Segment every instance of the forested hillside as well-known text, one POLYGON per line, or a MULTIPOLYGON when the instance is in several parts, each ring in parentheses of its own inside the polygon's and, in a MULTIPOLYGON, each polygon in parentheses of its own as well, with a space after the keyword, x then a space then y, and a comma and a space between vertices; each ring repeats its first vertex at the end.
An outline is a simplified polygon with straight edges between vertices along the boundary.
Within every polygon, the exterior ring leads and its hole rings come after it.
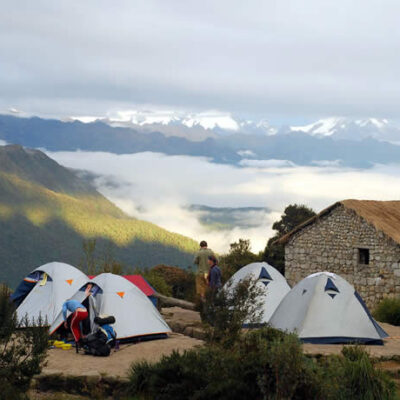
POLYGON ((129 217, 88 184, 81 180, 72 172, 61 166, 38 150, 28 150, 18 145, 0 147, 0 281, 4 281, 13 287, 28 272, 37 266, 50 261, 63 261, 76 266, 82 261, 83 255, 82 244, 84 239, 96 238, 98 252, 112 249, 113 257, 128 267, 148 267, 160 263, 178 265, 184 268, 191 264, 193 251, 198 247, 195 242, 188 238, 165 230, 153 224, 129 217))

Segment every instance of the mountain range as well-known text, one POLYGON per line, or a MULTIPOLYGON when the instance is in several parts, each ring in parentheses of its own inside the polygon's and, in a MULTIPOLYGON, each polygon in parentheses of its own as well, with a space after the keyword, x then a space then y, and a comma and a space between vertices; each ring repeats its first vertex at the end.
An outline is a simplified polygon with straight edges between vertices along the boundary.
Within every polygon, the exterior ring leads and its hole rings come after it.
POLYGON ((132 128, 137 131, 148 132, 159 132, 166 136, 173 136, 184 137, 196 141, 203 140, 208 137, 215 138, 236 133, 251 135, 261 135, 265 136, 295 132, 303 132, 315 137, 325 137, 329 136, 335 139, 360 140, 368 138, 396 143, 400 143, 400 125, 386 119, 369 118, 363 119, 355 119, 340 117, 332 117, 319 120, 303 126, 273 126, 264 119, 254 121, 246 119, 237 118, 228 113, 211 112, 201 113, 183 113, 168 111, 160 112, 142 111, 116 112, 115 115, 101 118, 91 117, 81 117, 69 118, 70 121, 79 120, 83 122, 90 122, 101 121, 111 126, 132 128))
POLYGON ((192 264, 192 254, 198 248, 197 243, 186 237, 168 231, 148 222, 129 217, 87 183, 87 180, 80 179, 74 172, 63 167, 39 150, 26 149, 19 145, 0 146, 0 254, 0 281, 14 287, 29 271, 38 266, 51 261, 60 261, 84 267, 83 241, 89 239, 96 239, 96 255, 99 259, 112 257, 129 269, 136 267, 150 267, 161 263, 186 267, 192 264))
POLYGON ((400 142, 400 130, 396 125, 385 120, 370 119, 366 120, 328 119, 304 126, 272 128, 264 121, 256 123, 239 121, 235 123, 226 118, 222 120, 209 118, 207 123, 200 119, 187 120, 175 118, 162 120, 135 120, 133 126, 131 120, 119 122, 115 119, 91 122, 50 120, 38 118, 20 118, 8 115, 0 115, 0 140, 33 148, 42 148, 52 151, 104 151, 119 154, 137 153, 147 151, 164 153, 170 155, 204 156, 217 163, 226 163, 238 166, 265 166, 276 165, 276 160, 288 160, 287 165, 322 165, 331 164, 361 168, 368 168, 378 163, 383 164, 399 162, 400 158, 400 147, 395 143, 400 142), (179 131, 180 136, 160 132, 162 126, 179 131), (201 139, 194 133, 195 141, 189 133, 201 132, 211 134, 201 139), (125 127, 109 125, 123 122, 125 127))

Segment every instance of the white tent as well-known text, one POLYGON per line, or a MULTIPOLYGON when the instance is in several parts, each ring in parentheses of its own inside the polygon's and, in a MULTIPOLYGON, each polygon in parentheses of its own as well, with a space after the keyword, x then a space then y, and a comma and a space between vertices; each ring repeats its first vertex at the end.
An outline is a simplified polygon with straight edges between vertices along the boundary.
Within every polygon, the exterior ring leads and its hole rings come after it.
POLYGON ((256 262, 243 267, 235 273, 225 285, 225 287, 228 291, 232 291, 239 282, 245 279, 251 279, 257 281, 256 285, 262 289, 263 295, 262 293, 263 314, 261 323, 267 323, 281 301, 290 290, 290 288, 286 280, 280 272, 275 269, 275 268, 264 262, 256 262))
POLYGON ((302 341, 310 343, 371 343, 382 344, 382 338, 387 337, 386 333, 376 322, 372 317, 363 301, 352 285, 338 275, 327 272, 319 272, 311 275, 303 279, 287 294, 270 319, 270 323, 273 327, 290 332, 296 332, 302 341))
MULTIPOLYGON (((115 317, 116 321, 113 326, 117 334, 117 339, 127 339, 137 337, 154 336, 161 335, 165 336, 170 330, 167 324, 152 303, 144 293, 133 284, 123 277, 109 273, 103 273, 87 283, 82 287, 76 291, 72 298, 77 300, 83 302, 87 296, 86 288, 88 283, 93 283, 92 295, 90 296, 91 302, 85 305, 89 307, 89 313, 92 321, 95 314, 102 315, 111 315, 115 317)), ((50 332, 54 333, 63 322, 62 312, 60 311, 59 315, 50 328, 50 332)))
MULTIPOLYGON (((59 262, 52 262, 41 266, 32 271, 30 275, 36 275, 39 279, 36 283, 32 281, 32 284, 22 296, 25 296, 16 311, 18 321, 22 321, 26 315, 29 323, 38 320, 39 316, 50 325, 54 322, 65 300, 72 296, 89 278, 79 270, 71 265, 59 262)), ((25 283, 26 277, 21 286, 25 283)))

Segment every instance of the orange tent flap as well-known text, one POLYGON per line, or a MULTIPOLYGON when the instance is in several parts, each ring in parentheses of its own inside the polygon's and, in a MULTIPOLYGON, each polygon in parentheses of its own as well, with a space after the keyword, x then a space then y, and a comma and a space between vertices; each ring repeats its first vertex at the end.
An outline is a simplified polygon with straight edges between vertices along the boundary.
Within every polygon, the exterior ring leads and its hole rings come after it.
POLYGON ((122 299, 124 297, 125 293, 126 292, 116 292, 118 296, 119 295, 122 299))
POLYGON ((67 279, 66 282, 70 285, 72 285, 73 281, 73 279, 67 279))

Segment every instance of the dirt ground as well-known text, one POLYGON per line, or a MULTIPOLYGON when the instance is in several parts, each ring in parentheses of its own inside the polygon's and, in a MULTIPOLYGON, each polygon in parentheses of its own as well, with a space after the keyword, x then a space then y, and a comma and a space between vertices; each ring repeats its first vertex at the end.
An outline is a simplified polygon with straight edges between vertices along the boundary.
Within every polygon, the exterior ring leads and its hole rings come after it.
MULTIPOLYGON (((380 323, 381 327, 388 333, 389 337, 384 340, 384 345, 376 345, 366 346, 366 348, 372 357, 377 358, 390 358, 397 355, 400 359, 400 327, 393 326, 385 323, 380 323)), ((170 308, 163 309, 163 313, 166 320, 179 321, 184 322, 189 324, 202 322, 198 312, 182 309, 178 307, 172 307, 170 308)), ((310 354, 319 354, 323 355, 336 354, 340 354, 340 353, 344 345, 326 345, 304 344, 303 347, 305 353, 310 354)))
MULTIPOLYGON (((74 349, 70 350, 50 349, 47 364, 42 373, 45 374, 62 373, 75 376, 105 374, 112 376, 126 377, 131 363, 135 361, 146 360, 152 362, 158 361, 162 355, 168 355, 174 350, 181 351, 203 345, 203 341, 177 333, 171 333, 168 339, 156 340, 134 344, 121 345, 119 350, 104 358, 80 354, 76 354, 74 349)), ((381 325, 390 336, 384 342, 384 346, 366 346, 367 350, 373 358, 392 358, 396 356, 400 357, 400 328, 382 323, 381 325)), ((163 314, 168 323, 180 321, 180 323, 200 325, 200 315, 196 311, 185 310, 178 307, 163 309, 163 314)), ((326 355, 331 354, 340 354, 343 345, 325 345, 303 344, 305 353, 326 355)), ((394 368, 400 369, 400 365, 396 362, 394 368)))
POLYGON ((56 348, 49 350, 49 354, 47 360, 47 364, 41 373, 48 374, 61 373, 78 376, 100 374, 105 374, 112 376, 126 377, 131 363, 135 361, 146 360, 152 362, 158 361, 162 355, 167 355, 171 354, 173 350, 183 351, 203 344, 202 341, 181 334, 171 333, 167 339, 155 340, 133 344, 120 345, 119 351, 113 351, 109 357, 95 357, 90 355, 76 354, 75 349, 68 350, 64 350, 56 348))

